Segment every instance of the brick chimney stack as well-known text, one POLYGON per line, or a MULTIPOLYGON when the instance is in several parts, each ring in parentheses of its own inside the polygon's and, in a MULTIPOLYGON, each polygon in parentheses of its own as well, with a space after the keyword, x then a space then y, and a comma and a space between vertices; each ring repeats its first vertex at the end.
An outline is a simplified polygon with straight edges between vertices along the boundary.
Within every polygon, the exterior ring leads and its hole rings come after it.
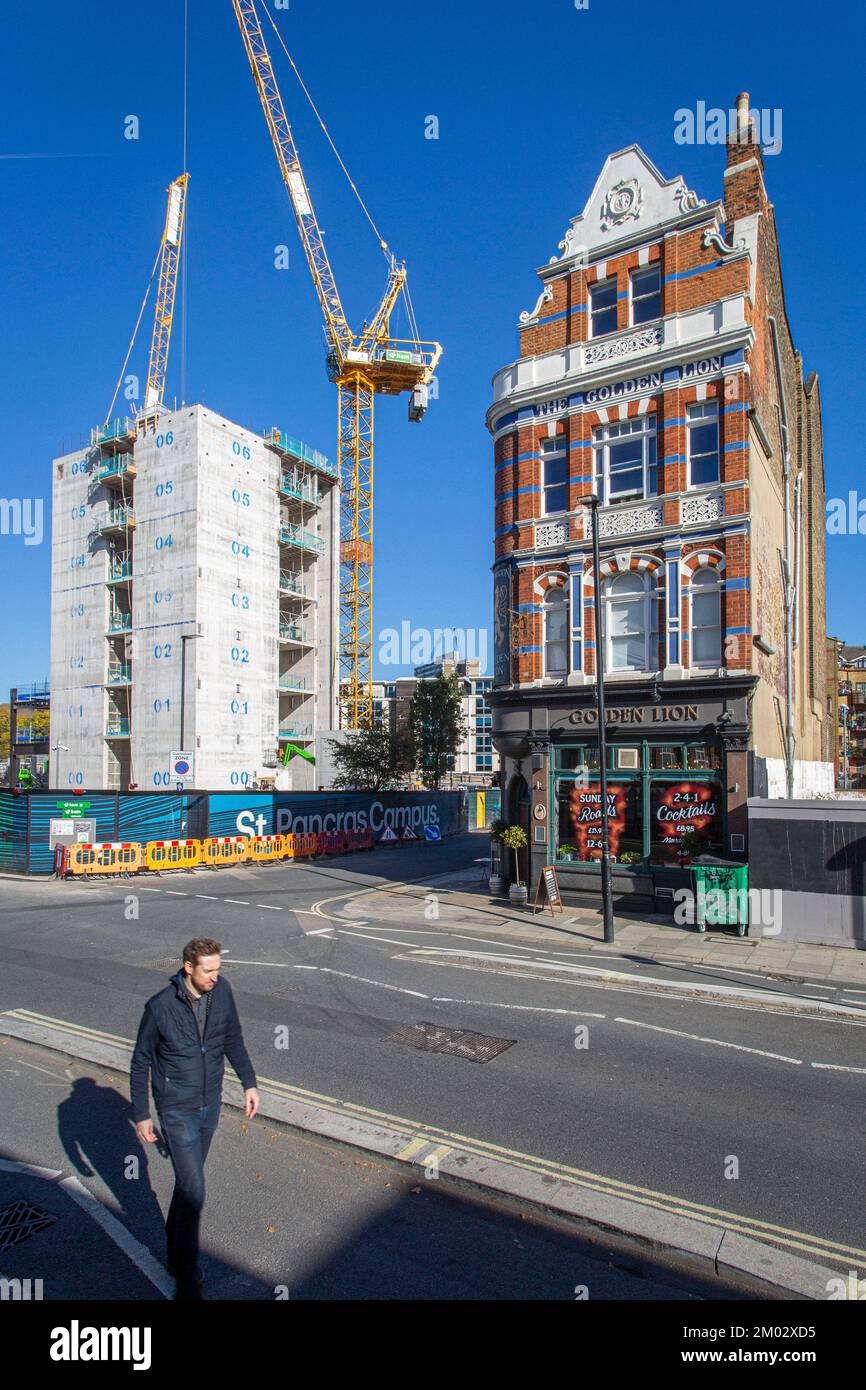
POLYGON ((733 222, 741 218, 767 209, 768 201, 763 180, 764 159, 758 130, 749 106, 749 93, 738 94, 736 101, 734 127, 729 133, 726 147, 727 155, 724 202, 728 221, 733 222))

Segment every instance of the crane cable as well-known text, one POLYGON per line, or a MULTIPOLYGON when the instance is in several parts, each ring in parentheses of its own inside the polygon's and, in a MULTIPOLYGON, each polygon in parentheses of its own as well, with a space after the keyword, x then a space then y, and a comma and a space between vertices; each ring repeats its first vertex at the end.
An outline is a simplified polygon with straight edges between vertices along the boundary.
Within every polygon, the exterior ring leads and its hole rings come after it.
POLYGON ((162 239, 161 239, 145 295, 141 305, 130 343, 121 370, 103 427, 103 429, 107 428, 134 345, 159 262, 162 250, 162 239))
POLYGON ((343 161, 319 112, 308 90, 269 10, 265 6, 265 13, 312 109, 369 223, 390 266, 393 261, 393 255, 386 240, 382 236, 362 198, 343 161))

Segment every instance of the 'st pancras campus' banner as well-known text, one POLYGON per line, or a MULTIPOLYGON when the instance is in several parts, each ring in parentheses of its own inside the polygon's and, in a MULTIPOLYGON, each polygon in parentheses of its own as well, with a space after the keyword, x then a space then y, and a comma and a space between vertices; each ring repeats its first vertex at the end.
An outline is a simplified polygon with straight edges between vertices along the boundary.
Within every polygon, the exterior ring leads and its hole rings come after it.
POLYGON ((427 838, 428 829, 441 836, 456 833, 466 825, 465 798, 459 793, 413 792, 295 794, 279 793, 255 795, 210 794, 210 835, 247 834, 245 835, 335 832, 371 829, 375 843, 427 838))
POLYGON ((652 859, 656 862, 678 864, 684 856, 682 837, 689 831, 693 830, 704 836, 708 849, 711 842, 721 839, 721 786, 717 783, 682 781, 668 784, 656 783, 651 787, 652 859))

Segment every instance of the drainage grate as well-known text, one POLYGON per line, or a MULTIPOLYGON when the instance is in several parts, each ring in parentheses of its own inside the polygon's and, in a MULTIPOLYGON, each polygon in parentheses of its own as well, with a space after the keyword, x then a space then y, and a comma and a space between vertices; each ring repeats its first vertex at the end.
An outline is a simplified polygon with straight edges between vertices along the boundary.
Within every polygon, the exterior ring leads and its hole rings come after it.
POLYGON ((27 1200, 18 1200, 0 1209, 0 1253, 26 1240, 36 1233, 53 1224, 58 1218, 35 1207, 27 1200))
POLYGON ((515 1044, 516 1040, 502 1039, 465 1030, 448 1029, 431 1023, 419 1023, 405 1026, 388 1036, 387 1041, 402 1043, 420 1050, 449 1055, 480 1063, 488 1062, 515 1044))
POLYGON ((161 972, 168 971, 174 974, 180 969, 181 963, 179 958, 172 959, 150 960, 139 962, 139 967, 148 969, 157 970, 161 972))

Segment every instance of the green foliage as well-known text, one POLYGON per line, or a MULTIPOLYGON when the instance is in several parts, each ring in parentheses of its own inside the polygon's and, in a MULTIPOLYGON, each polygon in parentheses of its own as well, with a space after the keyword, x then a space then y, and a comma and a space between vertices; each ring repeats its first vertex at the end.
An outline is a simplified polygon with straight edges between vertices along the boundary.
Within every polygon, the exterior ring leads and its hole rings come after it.
POLYGON ((417 767, 423 784, 429 789, 436 790, 440 787, 443 776, 454 768, 457 750, 467 729, 461 711, 461 692, 458 677, 453 673, 433 679, 420 681, 411 702, 407 722, 414 743, 417 767))
POLYGON ((577 851, 575 847, 569 844, 561 844, 557 850, 557 857, 564 858, 574 855, 577 851))
POLYGON ((500 840, 505 827, 505 822, 499 818, 495 818, 491 823, 489 829, 489 834, 492 841, 500 840))
POLYGON ((386 726, 377 725, 370 729, 354 731, 344 743, 333 739, 328 741, 337 769, 334 785, 339 790, 357 789, 378 792, 398 784, 414 767, 414 752, 410 735, 403 727, 393 730, 386 726))
POLYGON ((522 827, 518 825, 507 826, 500 837, 504 845, 516 851, 525 847, 528 842, 526 834, 522 827))
POLYGON ((705 851, 707 844, 707 840, 696 830, 690 829, 681 837, 680 844, 687 855, 693 858, 705 851))

